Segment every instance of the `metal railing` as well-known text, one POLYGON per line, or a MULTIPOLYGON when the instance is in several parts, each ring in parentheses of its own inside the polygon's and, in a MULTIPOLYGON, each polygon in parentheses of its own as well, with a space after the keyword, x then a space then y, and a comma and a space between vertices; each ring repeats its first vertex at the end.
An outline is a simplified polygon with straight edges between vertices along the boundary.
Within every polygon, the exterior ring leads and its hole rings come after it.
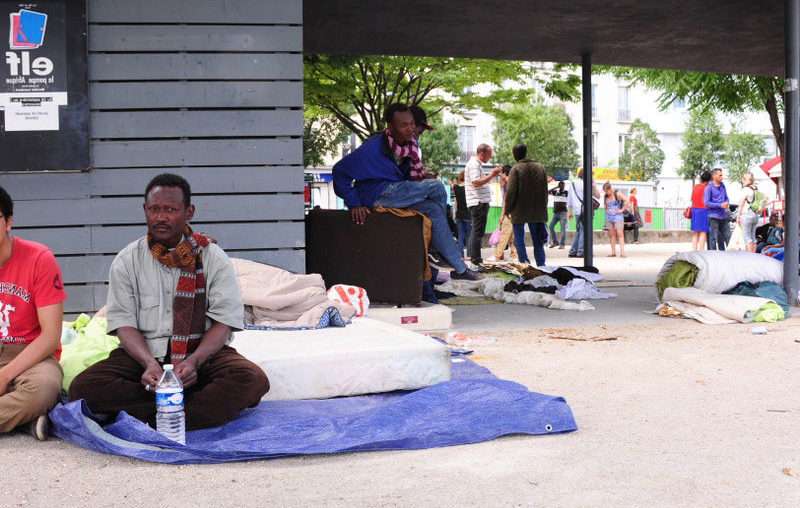
POLYGON ((663 229, 668 230, 686 230, 689 224, 689 219, 686 219, 683 215, 685 208, 663 208, 663 229))

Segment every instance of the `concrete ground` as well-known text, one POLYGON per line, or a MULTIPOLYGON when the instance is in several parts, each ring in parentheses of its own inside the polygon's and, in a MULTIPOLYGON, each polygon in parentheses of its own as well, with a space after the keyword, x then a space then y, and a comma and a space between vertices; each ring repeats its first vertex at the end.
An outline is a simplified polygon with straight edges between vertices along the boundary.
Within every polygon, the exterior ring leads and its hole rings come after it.
MULTIPOLYGON (((665 506, 800 506, 800 479, 789 474, 800 474, 800 398, 797 387, 799 351, 798 317, 767 325, 769 335, 753 335, 749 324, 713 326, 645 314, 655 306, 654 276, 667 257, 686 245, 629 245, 627 258, 604 258, 609 246, 596 246, 596 264, 620 297, 596 302, 596 311, 579 313, 508 305, 465 306, 455 309, 453 329, 494 336, 497 342, 475 348, 474 359, 500 377, 522 383, 532 390, 567 398, 580 429, 568 434, 541 436, 508 436, 477 444, 425 450, 348 453, 218 465, 166 466, 93 453, 54 438, 42 444, 24 435, 0 436, 0 454, 6 475, 0 491, 3 506, 252 506, 665 506), (600 342, 557 339, 552 337, 618 336, 618 340, 600 342)), ((548 249, 549 260, 568 262, 563 251, 548 249)))

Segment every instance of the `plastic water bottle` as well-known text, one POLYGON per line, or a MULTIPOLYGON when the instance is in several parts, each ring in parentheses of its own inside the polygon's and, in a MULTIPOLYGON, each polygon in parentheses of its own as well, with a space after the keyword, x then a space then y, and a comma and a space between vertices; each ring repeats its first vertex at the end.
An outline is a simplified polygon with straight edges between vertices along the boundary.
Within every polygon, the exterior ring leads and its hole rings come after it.
POLYGON ((157 431, 164 436, 181 444, 185 444, 185 418, 183 402, 183 386, 179 378, 174 372, 172 364, 164 364, 163 369, 163 374, 156 386, 156 404, 157 412, 156 423, 157 431))

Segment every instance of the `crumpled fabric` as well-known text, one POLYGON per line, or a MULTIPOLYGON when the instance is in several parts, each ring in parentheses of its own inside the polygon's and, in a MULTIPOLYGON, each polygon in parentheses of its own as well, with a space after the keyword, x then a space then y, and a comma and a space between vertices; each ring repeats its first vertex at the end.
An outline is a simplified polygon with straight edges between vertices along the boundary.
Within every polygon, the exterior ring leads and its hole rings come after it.
POLYGON ((744 280, 731 289, 723 292, 723 294, 731 294, 749 296, 755 296, 765 298, 772 300, 782 308, 784 315, 788 315, 789 309, 787 295, 781 286, 771 281, 763 281, 757 284, 744 280))
POLYGON ((574 278, 557 290, 555 294, 567 300, 580 299, 604 299, 617 297, 616 293, 605 293, 599 290, 592 282, 579 278, 574 278))
POLYGON ((75 330, 76 334, 69 343, 63 344, 60 362, 64 375, 62 383, 62 388, 67 391, 73 379, 87 368, 96 363, 107 358, 112 350, 116 349, 119 345, 118 337, 106 334, 107 324, 106 318, 96 316, 90 319, 88 315, 82 313, 74 322, 65 322, 64 326, 75 330))
POLYGON ((583 270, 578 269, 574 267, 568 266, 543 266, 538 269, 547 273, 551 273, 559 269, 565 270, 592 282, 598 282, 603 280, 603 276, 599 273, 590 272, 583 270))
POLYGON ((577 277, 579 278, 583 278, 576 274, 563 268, 564 267, 558 267, 557 269, 550 273, 550 276, 557 280, 559 284, 563 286, 567 284, 577 277))
POLYGON ((509 281, 504 287, 504 291, 514 293, 514 294, 527 291, 533 291, 551 294, 555 294, 559 287, 557 284, 551 285, 545 285, 535 286, 531 284, 526 284, 525 281, 521 282, 515 281, 509 281))
POLYGON ((758 310, 753 318, 753 321, 760 322, 776 322, 785 318, 785 314, 782 308, 777 304, 773 302, 769 302, 763 306, 758 310))
POLYGON ((553 309, 587 311, 595 308, 587 301, 583 300, 579 302, 569 302, 558 296, 532 291, 527 291, 516 294, 504 291, 505 281, 497 278, 489 278, 482 280, 484 295, 509 303, 534 305, 553 309))

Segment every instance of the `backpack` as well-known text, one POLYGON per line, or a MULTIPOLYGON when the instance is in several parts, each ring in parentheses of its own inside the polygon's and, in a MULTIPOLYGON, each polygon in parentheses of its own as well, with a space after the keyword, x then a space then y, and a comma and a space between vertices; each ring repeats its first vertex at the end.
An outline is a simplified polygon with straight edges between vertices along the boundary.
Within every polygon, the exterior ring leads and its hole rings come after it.
POLYGON ((749 209, 755 212, 759 212, 765 208, 765 203, 767 199, 765 194, 764 194, 756 188, 754 191, 753 198, 749 205, 749 209))

